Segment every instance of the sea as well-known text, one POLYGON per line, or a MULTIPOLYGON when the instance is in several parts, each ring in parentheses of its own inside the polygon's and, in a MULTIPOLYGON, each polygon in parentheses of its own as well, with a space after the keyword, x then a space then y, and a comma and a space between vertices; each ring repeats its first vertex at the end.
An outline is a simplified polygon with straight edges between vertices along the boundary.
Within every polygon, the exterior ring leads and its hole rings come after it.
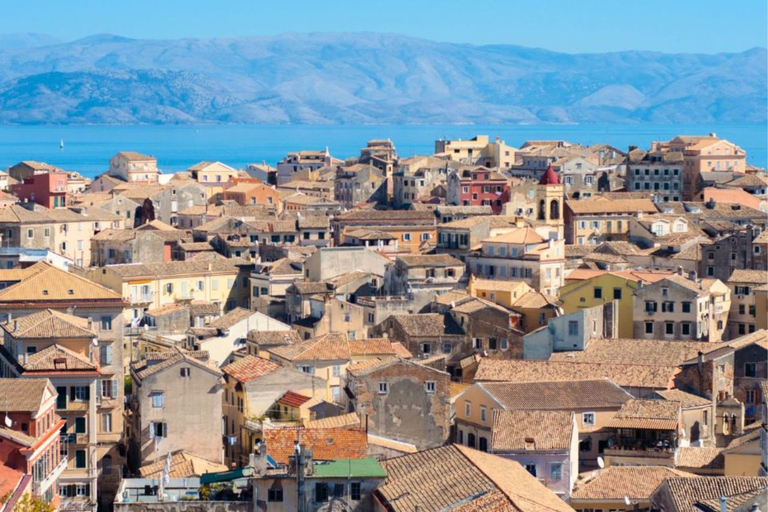
POLYGON ((77 171, 88 177, 98 176, 107 169, 110 157, 119 151, 136 151, 155 156, 158 160, 158 167, 165 173, 181 171, 200 161, 220 161, 236 168, 243 168, 250 163, 266 163, 273 166, 289 152, 300 150, 322 150, 327 147, 334 157, 344 158, 357 156, 369 139, 391 139, 401 157, 433 154, 435 139, 468 139, 480 134, 498 138, 517 148, 527 140, 562 140, 585 144, 607 143, 625 151, 631 145, 647 149, 653 140, 667 140, 678 135, 703 135, 714 133, 739 145, 747 152, 747 163, 765 169, 768 158, 768 130, 765 125, 739 124, 637 124, 630 125, 570 124, 562 125, 336 125, 321 126, 301 125, 136 125, 105 126, 83 125, 0 126, 0 170, 24 160, 43 161, 69 171, 77 171))

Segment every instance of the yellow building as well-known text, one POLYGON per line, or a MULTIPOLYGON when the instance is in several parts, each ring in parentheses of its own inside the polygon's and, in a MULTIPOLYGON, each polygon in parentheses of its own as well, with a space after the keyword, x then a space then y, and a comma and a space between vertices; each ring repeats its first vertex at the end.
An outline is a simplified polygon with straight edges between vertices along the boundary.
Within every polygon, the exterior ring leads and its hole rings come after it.
POLYGON ((217 305, 222 313, 238 307, 249 308, 250 290, 249 281, 250 263, 237 257, 229 259, 181 261, 152 264, 133 264, 111 265, 99 268, 83 269, 84 277, 113 290, 121 294, 129 304, 125 311, 125 322, 130 322, 143 316, 144 311, 179 302, 203 301, 217 305))
POLYGON ((753 291, 755 295, 756 317, 756 330, 764 329, 768 329, 768 284, 755 288, 753 291))
POLYGON ((633 323, 634 291, 644 284, 658 281, 672 274, 668 272, 641 272, 632 270, 611 272, 599 270, 575 269, 566 277, 564 286, 560 289, 559 298, 565 314, 573 313, 581 309, 597 306, 613 300, 618 301, 618 338, 633 338, 633 323))

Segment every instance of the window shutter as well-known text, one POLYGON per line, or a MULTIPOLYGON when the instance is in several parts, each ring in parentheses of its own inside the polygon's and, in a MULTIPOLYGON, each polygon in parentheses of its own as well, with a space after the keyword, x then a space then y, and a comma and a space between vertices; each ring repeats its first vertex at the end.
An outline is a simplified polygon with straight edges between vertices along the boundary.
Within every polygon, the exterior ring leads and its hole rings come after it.
POLYGON ((70 400, 73 401, 74 401, 76 397, 75 386, 71 386, 73 387, 70 387, 70 400))
POLYGON ((112 345, 106 345, 105 348, 105 353, 106 351, 105 358, 105 364, 111 364, 112 362, 112 345))
POLYGON ((117 398, 118 396, 118 380, 113 378, 112 383, 112 392, 111 397, 113 398, 117 398))
POLYGON ((85 400, 90 400, 90 386, 85 386, 85 400))
POLYGON ((150 422, 149 425, 149 433, 151 438, 154 438, 155 436, 155 424, 154 422, 150 422))

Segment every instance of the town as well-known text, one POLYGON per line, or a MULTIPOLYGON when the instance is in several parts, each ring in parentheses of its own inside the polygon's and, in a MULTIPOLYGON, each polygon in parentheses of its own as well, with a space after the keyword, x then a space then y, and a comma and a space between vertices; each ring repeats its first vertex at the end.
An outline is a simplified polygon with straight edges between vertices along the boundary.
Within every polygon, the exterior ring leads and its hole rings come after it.
POLYGON ((562 140, 530 140, 515 148, 492 134, 465 140, 436 140, 433 154, 401 157, 391 139, 370 140, 357 155, 333 155, 328 147, 291 152, 279 161, 237 169, 218 161, 202 161, 181 172, 162 172, 162 157, 119 149, 94 179, 33 159, 10 165, 0 178, 0 511, 131 512, 353 511, 358 512, 611 512, 634 510, 669 512, 747 512, 766 509, 768 476, 768 172, 751 164, 739 144, 710 133, 654 141, 649 147, 588 145, 562 140))

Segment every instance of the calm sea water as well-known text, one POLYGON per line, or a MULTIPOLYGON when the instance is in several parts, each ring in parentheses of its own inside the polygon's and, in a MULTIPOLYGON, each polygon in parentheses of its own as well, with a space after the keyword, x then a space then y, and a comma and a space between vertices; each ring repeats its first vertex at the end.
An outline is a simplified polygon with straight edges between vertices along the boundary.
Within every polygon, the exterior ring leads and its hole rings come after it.
POLYGON ((509 125, 493 126, 471 125, 405 125, 323 126, 289 125, 272 126, 252 125, 130 126, 0 126, 0 170, 23 160, 42 161, 92 177, 106 170, 109 158, 119 150, 133 150, 156 156, 160 168, 165 172, 180 171, 201 160, 218 160, 239 169, 250 163, 266 162, 272 166, 291 150, 329 148, 333 155, 340 158, 356 156, 370 138, 390 138, 401 156, 433 153, 435 140, 439 138, 470 138, 478 134, 501 138, 511 145, 518 147, 528 139, 563 139, 584 144, 607 143, 624 150, 631 144, 646 149, 652 140, 664 140, 679 135, 703 135, 712 132, 737 144, 747 151, 748 163, 766 168, 768 131, 764 125, 641 125, 509 125), (65 149, 59 150, 59 140, 65 140, 65 149))

